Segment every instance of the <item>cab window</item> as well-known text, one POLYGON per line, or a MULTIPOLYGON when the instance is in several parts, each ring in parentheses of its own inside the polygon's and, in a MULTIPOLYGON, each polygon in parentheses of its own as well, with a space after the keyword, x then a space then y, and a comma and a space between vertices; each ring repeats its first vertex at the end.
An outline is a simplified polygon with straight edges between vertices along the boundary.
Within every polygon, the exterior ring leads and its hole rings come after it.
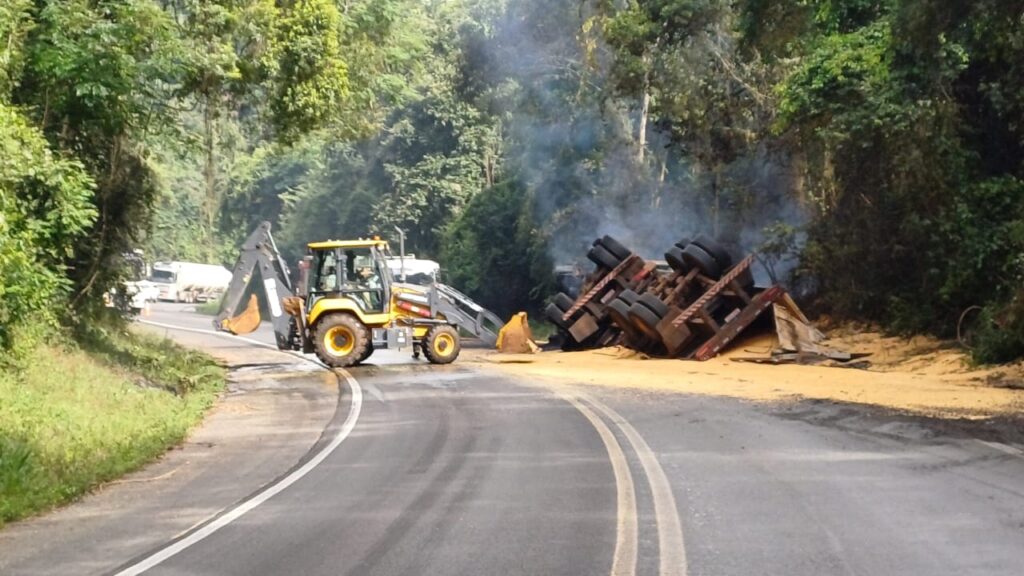
POLYGON ((338 263, 336 254, 332 251, 325 250, 317 253, 315 261, 315 274, 310 291, 321 294, 335 292, 339 291, 338 263))

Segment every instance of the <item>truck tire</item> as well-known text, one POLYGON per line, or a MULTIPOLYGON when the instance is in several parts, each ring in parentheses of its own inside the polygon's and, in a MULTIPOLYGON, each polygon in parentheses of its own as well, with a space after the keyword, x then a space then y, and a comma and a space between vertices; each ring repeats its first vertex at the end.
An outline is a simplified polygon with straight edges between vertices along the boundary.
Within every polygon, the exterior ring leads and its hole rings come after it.
POLYGON ((660 318, 662 318, 668 314, 668 306, 653 294, 649 293, 645 293, 638 298, 637 302, 645 306, 656 314, 660 318))
POLYGON ((557 304, 551 302, 545 309, 545 318, 554 325, 562 329, 567 329, 566 323, 563 320, 564 313, 565 311, 558 308, 557 304))
POLYGON ((618 296, 618 298, 624 301, 628 305, 632 305, 639 299, 639 295, 634 291, 630 289, 626 289, 621 292, 618 296))
POLYGON ((461 349, 461 342, 458 332, 453 326, 442 324, 431 328, 424 339, 422 346, 423 353, 429 362, 436 364, 449 364, 457 358, 461 349))
POLYGON ((716 259, 696 244, 692 243, 683 250, 683 258, 687 265, 698 269, 706 276, 717 281, 721 276, 721 268, 716 259))
POLYGON ((600 267, 612 271, 621 261, 618 259, 605 248, 599 244, 591 248, 587 255, 588 259, 589 259, 600 267))
POLYGON ((368 356, 367 349, 372 345, 369 330, 353 315, 346 313, 335 313, 329 315, 318 322, 314 330, 314 346, 317 357, 325 364, 333 368, 354 366, 368 356))
POLYGON ((728 251, 719 243, 710 237, 702 234, 697 237, 693 242, 716 260, 718 264, 723 271, 732 266, 732 258, 728 251))
POLYGON ((673 270, 681 274, 684 274, 689 270, 683 257, 683 249, 676 245, 675 245, 664 254, 666 261, 673 270))
POLYGON ((685 247, 691 243, 691 239, 687 237, 685 237, 680 240, 673 245, 681 250, 685 249, 685 247))
POLYGON ((560 292, 561 293, 556 294, 553 300, 553 304, 559 309, 563 312, 567 311, 573 306, 575 302, 572 298, 565 294, 560 292))
POLYGON ((644 332, 655 337, 657 336, 656 327, 662 319, 654 312, 639 302, 630 307, 629 312, 630 317, 641 324, 644 332))
POLYGON ((609 303, 608 308, 608 313, 614 323, 621 328, 628 328, 628 312, 630 305, 624 301, 617 298, 609 303))
POLYGON ((597 242, 603 246, 606 250, 619 260, 624 260, 632 255, 632 252, 611 236, 606 235, 597 242))

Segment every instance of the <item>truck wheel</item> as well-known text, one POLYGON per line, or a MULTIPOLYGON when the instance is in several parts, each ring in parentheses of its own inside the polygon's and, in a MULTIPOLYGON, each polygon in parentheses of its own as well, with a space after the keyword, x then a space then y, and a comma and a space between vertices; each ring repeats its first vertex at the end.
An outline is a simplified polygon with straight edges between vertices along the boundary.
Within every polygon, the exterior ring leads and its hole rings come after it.
POLYGON ((545 316, 547 320, 556 326, 563 329, 567 329, 566 323, 563 320, 564 310, 559 309, 556 303, 550 303, 545 310, 545 316))
POLYGON ((610 236, 606 235, 599 242, 608 252, 621 261, 632 255, 632 252, 619 242, 610 236))
POLYGON ((689 266, 697 268, 706 276, 714 280, 721 278, 721 269, 717 260, 696 244, 689 244, 683 252, 683 257, 685 261, 689 266))
POLYGON ((683 257, 683 249, 676 245, 669 249, 664 255, 666 261, 674 271, 683 274, 687 272, 687 267, 683 257))
POLYGON ((621 262, 605 248, 599 244, 591 248, 587 255, 588 259, 589 259, 600 267, 604 268, 610 271, 614 269, 621 262))
POLYGON ((630 289, 626 289, 621 292, 617 297, 626 303, 626 304, 631 305, 637 301, 639 297, 637 293, 630 289))
POLYGON ((434 327, 427 333, 422 346, 424 354, 429 362, 436 364, 447 364, 452 362, 459 356, 461 345, 459 334, 453 326, 441 324, 434 327))
POLYGON ((564 312, 569 310, 573 306, 575 302, 572 298, 565 294, 560 292, 561 293, 556 294, 553 300, 553 302, 556 307, 564 312))
POLYGON ((359 363, 368 356, 367 350, 371 345, 369 331, 360 321, 350 314, 344 313, 336 313, 328 316, 318 322, 315 329, 314 346, 317 357, 327 365, 333 368, 352 366, 359 363))
POLYGON ((649 293, 645 293, 638 298, 637 302, 645 306, 654 312, 658 317, 662 318, 668 314, 668 306, 653 294, 649 293))
POLYGON ((611 318, 613 323, 625 330, 629 331, 632 327, 629 323, 629 304, 621 299, 617 298, 609 303, 608 308, 608 313, 611 318))
POLYGON ((692 242, 700 247, 717 261, 722 270, 728 269, 732 264, 732 258, 728 251, 718 242, 706 235, 701 234, 692 242))
POLYGON ((629 312, 630 317, 639 323, 638 327, 644 332, 656 339, 660 338, 656 330, 656 327, 662 319, 657 314, 639 302, 630 307, 629 312))

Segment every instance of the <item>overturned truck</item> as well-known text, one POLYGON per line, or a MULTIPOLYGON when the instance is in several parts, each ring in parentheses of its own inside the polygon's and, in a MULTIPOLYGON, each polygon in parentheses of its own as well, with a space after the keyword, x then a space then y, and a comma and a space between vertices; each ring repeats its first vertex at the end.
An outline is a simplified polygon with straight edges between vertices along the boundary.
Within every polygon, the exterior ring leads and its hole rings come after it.
POLYGON ((574 298, 560 292, 547 307, 544 315, 560 330, 563 350, 575 350, 619 344, 655 356, 706 360, 712 358, 775 305, 783 305, 805 324, 806 320, 783 288, 777 284, 765 289, 756 288, 751 268, 753 255, 735 262, 727 249, 705 234, 680 240, 666 251, 664 264, 644 259, 609 235, 595 240, 587 255, 596 267, 584 280, 579 297, 574 298))

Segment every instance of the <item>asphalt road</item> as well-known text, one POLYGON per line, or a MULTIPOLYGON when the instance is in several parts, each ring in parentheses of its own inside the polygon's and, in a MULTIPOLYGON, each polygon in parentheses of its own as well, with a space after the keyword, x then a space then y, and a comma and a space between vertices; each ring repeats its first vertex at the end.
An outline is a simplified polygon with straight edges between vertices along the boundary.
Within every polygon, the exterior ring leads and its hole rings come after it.
MULTIPOLYGON (((168 543, 111 561, 105 572, 177 575, 219 574, 400 575, 438 574, 695 575, 953 574, 1018 575, 1024 572, 1024 458, 1018 447, 981 442, 970 434, 926 420, 902 418, 848 406, 803 403, 764 405, 720 398, 644 393, 516 381, 469 362, 440 368, 413 362, 403 354, 387 353, 373 356, 376 365, 352 370, 336 413, 318 442, 287 474, 168 543)), ((162 306, 150 321, 205 329, 210 320, 162 306)), ((262 331, 255 340, 273 341, 262 331)))

